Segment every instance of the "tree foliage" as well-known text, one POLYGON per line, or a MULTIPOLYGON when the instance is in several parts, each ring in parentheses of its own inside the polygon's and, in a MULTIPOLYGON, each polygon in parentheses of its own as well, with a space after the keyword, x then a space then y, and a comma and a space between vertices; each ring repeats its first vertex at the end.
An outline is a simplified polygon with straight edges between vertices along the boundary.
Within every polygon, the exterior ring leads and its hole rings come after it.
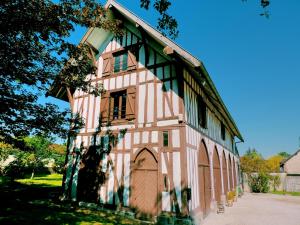
POLYGON ((280 152, 277 154, 272 156, 267 159, 264 159, 260 153, 255 149, 248 149, 245 154, 241 157, 241 167, 242 171, 249 174, 250 173, 276 173, 280 172, 280 164, 289 154, 285 152, 280 152))
POLYGON ((268 169, 269 172, 276 172, 276 173, 280 172, 280 165, 281 161, 285 158, 280 155, 276 155, 269 157, 266 161, 266 165, 268 169))
POLYGON ((283 157, 285 159, 291 156, 290 155, 290 154, 284 151, 283 152, 279 152, 278 155, 283 157))
POLYGON ((265 172, 267 171, 267 167, 266 166, 265 161, 259 152, 255 149, 248 149, 244 156, 241 157, 241 167, 242 171, 246 173, 261 172, 265 172))
MULTIPOLYGON (((91 60, 91 49, 85 44, 74 45, 67 40, 76 26, 89 27, 97 27, 109 30, 117 35, 122 32, 120 19, 109 19, 105 8, 95 0, 62 0, 58 1, 44 0, 1 0, 0 5, 0 82, 0 139, 11 142, 15 137, 26 136, 33 134, 40 134, 49 135, 54 134, 64 136, 67 132, 70 117, 67 111, 60 111, 55 104, 38 104, 39 97, 45 94, 54 80, 58 80, 62 87, 73 89, 77 88, 96 95, 103 91, 100 86, 96 90, 86 78, 86 74, 94 74, 96 69, 91 60)), ((168 0, 156 0, 152 6, 163 16, 159 20, 159 29, 172 37, 177 35, 177 23, 174 18, 168 15, 167 11, 170 5, 168 0)), ((150 1, 141 1, 141 5, 144 9, 149 7, 150 1)))
POLYGON ((12 179, 23 176, 30 173, 34 176, 35 172, 42 172, 46 171, 45 166, 49 166, 49 169, 53 171, 60 172, 62 171, 64 164, 65 154, 66 150, 66 146, 61 145, 52 143, 53 140, 45 137, 39 136, 35 136, 31 137, 26 137, 22 139, 24 143, 22 148, 17 148, 10 144, 0 142, 0 174, 9 177, 12 179))

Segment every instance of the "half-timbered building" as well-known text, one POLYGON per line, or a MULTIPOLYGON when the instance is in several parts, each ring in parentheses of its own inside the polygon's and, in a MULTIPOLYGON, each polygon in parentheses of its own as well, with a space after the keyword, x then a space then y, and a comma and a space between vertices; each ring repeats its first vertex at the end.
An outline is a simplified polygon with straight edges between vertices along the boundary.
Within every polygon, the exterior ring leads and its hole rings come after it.
MULTIPOLYGON (((108 130, 118 135, 118 142, 108 151, 100 151, 99 156, 88 160, 97 160, 97 172, 105 175, 98 186, 85 194, 95 191, 91 198, 102 204, 119 206, 123 208, 134 208, 137 213, 157 216, 164 212, 174 212, 184 215, 191 215, 195 218, 203 218, 216 208, 217 203, 224 203, 228 191, 236 190, 239 183, 239 159, 234 140, 244 140, 217 91, 202 62, 163 35, 115 1, 108 1, 107 6, 111 15, 123 21, 123 37, 117 37, 107 31, 96 28, 90 28, 81 41, 91 46, 94 53, 97 67, 97 74, 89 77, 94 85, 102 85, 106 91, 100 96, 90 95, 79 90, 73 91, 71 100, 67 98, 67 92, 64 88, 54 87, 51 95, 71 102, 74 113, 78 113, 85 119, 85 125, 80 131, 73 143, 73 147, 86 149, 82 154, 82 160, 91 145, 102 146, 102 150, 109 143, 108 130)), ((89 178, 82 178, 85 182, 80 183, 80 169, 78 185, 72 192, 76 199, 76 190, 89 183, 89 178)), ((73 179, 79 176, 75 172, 73 179)))

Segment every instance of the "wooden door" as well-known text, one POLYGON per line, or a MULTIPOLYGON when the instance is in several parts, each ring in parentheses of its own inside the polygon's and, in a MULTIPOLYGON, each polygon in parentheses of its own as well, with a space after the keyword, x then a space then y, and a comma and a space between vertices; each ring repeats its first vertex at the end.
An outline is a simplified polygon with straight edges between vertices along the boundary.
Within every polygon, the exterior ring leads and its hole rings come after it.
POLYGON ((235 189, 237 185, 236 167, 236 164, 234 158, 233 160, 233 184, 235 189))
POLYGON ((134 162, 132 173, 132 177, 131 200, 131 205, 136 209, 137 217, 148 217, 150 218, 157 215, 158 193, 158 166, 157 162, 151 152, 145 149, 146 150, 141 151, 134 162))
POLYGON ((213 158, 213 162, 214 180, 215 198, 216 201, 219 202, 221 201, 221 188, 222 190, 221 183, 221 175, 220 162, 218 152, 216 148, 215 147, 213 158))
POLYGON ((199 183, 200 199, 200 206, 202 213, 203 211, 204 216, 208 214, 210 210, 211 196, 211 188, 210 171, 210 167, 208 153, 205 145, 204 142, 201 142, 200 147, 199 154, 199 158, 198 163, 199 161, 198 168, 199 183))
POLYGON ((229 157, 229 172, 228 170, 229 174, 229 178, 230 190, 233 190, 234 188, 233 182, 232 171, 232 163, 230 155, 229 157))
POLYGON ((222 164, 223 176, 224 192, 225 196, 227 196, 228 188, 228 178, 227 167, 225 154, 223 151, 222 164))

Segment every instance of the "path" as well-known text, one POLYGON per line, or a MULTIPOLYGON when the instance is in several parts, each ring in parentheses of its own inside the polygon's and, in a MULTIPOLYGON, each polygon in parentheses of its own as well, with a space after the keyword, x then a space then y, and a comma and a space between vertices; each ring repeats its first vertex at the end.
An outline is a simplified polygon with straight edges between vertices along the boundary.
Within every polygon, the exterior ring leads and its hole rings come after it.
POLYGON ((204 221, 203 225, 300 225, 300 197, 296 196, 290 196, 267 194, 261 194, 245 193, 242 197, 238 199, 238 202, 235 202, 233 207, 226 207, 224 214, 215 214, 211 213, 204 221))

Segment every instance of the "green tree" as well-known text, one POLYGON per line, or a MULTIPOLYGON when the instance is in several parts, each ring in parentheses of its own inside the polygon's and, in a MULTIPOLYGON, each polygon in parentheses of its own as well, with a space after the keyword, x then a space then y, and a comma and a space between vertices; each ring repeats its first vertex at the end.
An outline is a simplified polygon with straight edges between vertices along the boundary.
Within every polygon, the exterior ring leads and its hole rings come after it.
POLYGON ((286 158, 290 157, 290 154, 284 151, 283 152, 279 152, 278 155, 284 157, 282 158, 286 158))
POLYGON ((260 153, 255 149, 248 149, 244 155, 244 156, 241 157, 241 167, 242 171, 249 174, 252 173, 258 172, 263 173, 267 171, 267 166, 264 159, 260 153))
POLYGON ((270 157, 266 160, 266 164, 268 171, 269 172, 273 172, 277 173, 280 172, 280 165, 281 161, 285 158, 283 156, 279 155, 275 155, 270 157))
MULTIPOLYGON (((67 40, 76 26, 87 27, 96 27, 109 30, 118 35, 122 32, 121 21, 109 18, 105 8, 95 0, 62 0, 58 1, 44 0, 1 0, 0 5, 0 59, 1 63, 0 70, 0 139, 11 142, 17 137, 39 134, 49 135, 54 134, 63 136, 67 133, 70 117, 67 110, 61 112, 56 105, 50 104, 43 105, 38 103, 39 96, 45 95, 50 85, 57 79, 63 87, 73 90, 77 88, 96 95, 104 91, 101 87, 95 88, 85 79, 86 75, 95 73, 95 67, 91 61, 91 49, 84 44, 75 45, 67 40)), ((153 0, 153 7, 161 15, 158 19, 158 27, 162 32, 174 38, 178 35, 176 20, 167 13, 171 3, 167 0, 153 0)), ((148 9, 151 1, 141 0, 141 8, 148 9)))
POLYGON ((31 179, 33 178, 37 169, 45 167, 44 166, 44 160, 50 158, 51 158, 51 152, 49 151, 49 147, 51 143, 52 140, 49 138, 41 136, 34 136, 30 137, 26 137, 23 139, 25 144, 25 148, 29 150, 31 154, 30 155, 27 160, 29 164, 32 169, 31 179))

